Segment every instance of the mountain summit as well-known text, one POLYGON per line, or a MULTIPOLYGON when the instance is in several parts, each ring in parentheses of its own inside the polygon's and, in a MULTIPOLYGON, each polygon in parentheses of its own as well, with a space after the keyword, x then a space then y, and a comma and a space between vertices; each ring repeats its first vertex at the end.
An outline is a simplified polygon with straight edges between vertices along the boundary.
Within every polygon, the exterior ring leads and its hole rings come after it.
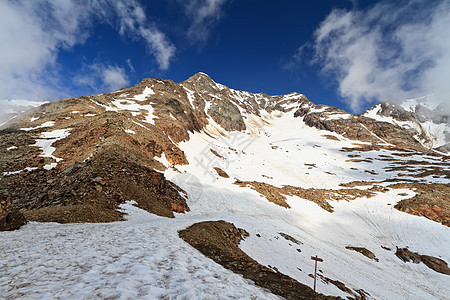
POLYGON ((204 73, 198 73, 183 82, 146 78, 135 86, 110 93, 51 101, 17 116, 0 128, 0 229, 9 230, 30 222, 18 231, 0 233, 4 248, 0 260, 5 266, 23 260, 23 268, 9 268, 4 274, 13 289, 0 288, 0 294, 13 297, 18 290, 22 296, 37 296, 44 285, 51 290, 55 275, 64 288, 63 297, 95 289, 88 275, 102 272, 108 279, 99 283, 98 297, 135 297, 149 295, 172 298, 216 298, 221 296, 275 299, 274 294, 290 299, 309 299, 314 296, 310 256, 323 257, 318 277, 322 299, 355 298, 424 299, 450 294, 447 283, 449 274, 448 231, 450 220, 448 145, 448 116, 409 100, 403 104, 381 103, 358 116, 337 108, 315 104, 301 93, 273 96, 236 90, 217 83, 204 73), (66 274, 63 267, 48 269, 29 286, 18 280, 24 276, 30 276, 35 264, 41 265, 51 252, 57 261, 79 266, 71 248, 74 239, 79 246, 74 247, 87 258, 84 267, 74 267, 66 274), (40 259, 33 254, 33 246, 25 241, 39 243, 45 240, 40 259), (74 275, 83 282, 83 289, 69 282, 74 275), (108 269, 96 255, 101 248, 102 260, 112 263, 108 269), (63 225, 37 222, 78 223, 100 223, 63 225), (230 284, 223 286, 217 283, 217 278, 230 284))

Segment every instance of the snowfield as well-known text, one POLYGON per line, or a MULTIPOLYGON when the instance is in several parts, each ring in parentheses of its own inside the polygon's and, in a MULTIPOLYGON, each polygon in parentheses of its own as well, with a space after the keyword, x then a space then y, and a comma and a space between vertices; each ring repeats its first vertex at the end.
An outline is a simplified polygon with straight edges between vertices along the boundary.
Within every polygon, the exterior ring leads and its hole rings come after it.
POLYGON ((129 215, 129 221, 101 224, 75 224, 63 225, 55 223, 30 223, 17 231, 0 233, 2 243, 0 247, 0 299, 7 299, 187 299, 218 299, 222 298, 235 299, 279 299, 279 298, 255 286, 244 279, 210 260, 179 238, 177 231, 184 228, 197 221, 189 218, 171 219, 156 216, 134 207, 130 204, 121 205, 129 215))
MULTIPOLYGON (((340 151, 344 147, 355 147, 352 141, 336 134, 307 127, 301 119, 286 115, 265 113, 262 117, 246 116, 247 131, 227 133, 211 120, 205 132, 192 134, 189 141, 178 144, 189 160, 189 165, 172 167, 164 156, 157 159, 168 167, 164 175, 186 191, 191 212, 176 215, 175 220, 150 214, 127 203, 121 206, 128 215, 128 221, 103 224, 79 224, 31 223, 14 232, 0 232, 0 298, 9 299, 23 298, 34 299, 50 298, 73 299, 278 299, 278 297, 256 286, 205 257, 178 237, 178 231, 198 222, 210 220, 226 220, 251 233, 240 245, 243 251, 263 265, 274 268, 308 286, 313 287, 313 279, 308 276, 314 272, 314 264, 309 257, 317 255, 325 260, 319 264, 319 274, 331 279, 340 281, 353 291, 362 289, 375 299, 450 299, 449 276, 433 271, 423 264, 405 263, 395 256, 396 247, 408 247, 411 251, 433 256, 450 263, 450 228, 422 217, 414 216, 395 210, 394 205, 400 200, 414 196, 414 190, 388 188, 371 198, 360 198, 350 201, 332 201, 333 213, 326 211, 313 202, 294 196, 287 196, 290 210, 274 204, 249 187, 234 185, 235 180, 264 182, 278 187, 289 185, 305 188, 326 188, 341 189, 339 183, 355 181, 383 181, 406 173, 400 178, 409 179, 418 171, 388 171, 396 163, 383 160, 385 155, 393 155, 392 151, 353 151, 359 161, 349 160, 348 153, 340 151), (363 247, 373 252, 378 262, 359 253, 346 249, 346 246, 363 247), (220 168, 228 173, 229 178, 219 177, 213 167, 220 168), (296 239, 298 243, 286 239, 280 233, 286 234, 296 239), (339 141, 328 139, 326 135, 336 137, 339 141)), ((335 286, 318 280, 318 292, 343 297, 350 296, 335 286)), ((398 160, 420 160, 424 164, 413 167, 426 168, 428 163, 436 162, 436 157, 412 155, 407 157, 397 156, 398 160)), ((447 178, 419 178, 425 182, 449 183, 447 178)))

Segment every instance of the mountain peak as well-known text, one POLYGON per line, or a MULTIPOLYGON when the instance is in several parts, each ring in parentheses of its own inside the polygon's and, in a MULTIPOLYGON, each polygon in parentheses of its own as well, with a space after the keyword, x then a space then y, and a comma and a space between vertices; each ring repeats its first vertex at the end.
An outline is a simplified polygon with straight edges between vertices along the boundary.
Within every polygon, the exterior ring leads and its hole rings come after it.
POLYGON ((202 72, 198 72, 196 73, 187 79, 188 80, 192 80, 207 79, 211 79, 211 77, 207 74, 202 72))

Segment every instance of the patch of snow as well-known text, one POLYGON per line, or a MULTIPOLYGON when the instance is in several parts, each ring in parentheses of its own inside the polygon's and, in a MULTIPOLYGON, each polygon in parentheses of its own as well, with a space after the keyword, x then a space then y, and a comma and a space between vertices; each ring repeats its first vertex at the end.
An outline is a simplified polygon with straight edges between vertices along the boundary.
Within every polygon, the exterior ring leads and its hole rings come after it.
POLYGON ((37 167, 27 167, 23 169, 18 171, 4 172, 2 174, 3 176, 7 176, 11 175, 18 174, 25 171, 32 171, 38 169, 37 167))
POLYGON ((194 105, 195 96, 194 98, 194 91, 192 91, 189 89, 183 86, 183 87, 187 93, 187 96, 190 103, 192 107, 196 107, 194 105))
POLYGON ((11 146, 6 149, 8 151, 15 149, 17 149, 17 147, 16 146, 11 146))
POLYGON ((318 113, 326 111, 329 107, 327 106, 323 106, 325 107, 317 108, 313 108, 309 110, 309 113, 318 113))
POLYGON ((132 134, 136 134, 136 132, 130 129, 124 129, 125 132, 128 133, 132 134))
POLYGON ((56 158, 53 154, 56 148, 51 145, 57 141, 63 139, 69 136, 71 128, 66 129, 60 129, 49 132, 43 132, 40 134, 38 139, 36 139, 36 143, 31 146, 36 146, 40 148, 43 153, 38 156, 45 157, 49 157, 54 159, 57 162, 46 165, 43 167, 47 170, 51 169, 57 166, 57 163, 63 159, 61 158, 56 158))
POLYGON ((283 100, 288 100, 299 99, 303 97, 304 95, 294 92, 289 94, 283 95, 283 100))
POLYGON ((351 114, 343 113, 338 113, 334 114, 328 114, 326 118, 330 120, 343 119, 348 119, 352 117, 352 115, 351 114))
POLYGON ((31 117, 30 120, 30 122, 33 122, 39 119, 39 117, 31 117))
POLYGON ((170 167, 172 165, 167 159, 165 155, 165 153, 162 153, 161 157, 156 157, 156 156, 152 158, 154 159, 161 163, 162 164, 166 167, 170 167))
POLYGON ((147 97, 151 95, 155 95, 156 94, 151 87, 145 87, 145 88, 142 94, 137 95, 132 98, 133 99, 139 101, 143 101, 147 100, 147 97))
POLYGON ((90 155, 83 160, 83 162, 89 161, 93 156, 93 153, 90 154, 90 155))
POLYGON ((40 125, 35 127, 25 128, 20 128, 20 130, 25 131, 29 131, 41 128, 50 127, 54 126, 55 125, 55 121, 50 121, 46 122, 40 125))

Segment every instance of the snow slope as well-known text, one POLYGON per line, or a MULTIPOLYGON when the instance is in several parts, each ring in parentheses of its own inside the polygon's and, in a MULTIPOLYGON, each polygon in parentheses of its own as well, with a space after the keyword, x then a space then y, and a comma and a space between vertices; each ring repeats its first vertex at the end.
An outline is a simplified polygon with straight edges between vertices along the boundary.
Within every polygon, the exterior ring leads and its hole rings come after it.
MULTIPOLYGON (((179 238, 177 232, 195 223, 208 220, 225 220, 247 230, 251 235, 240 244, 242 250, 263 265, 274 268, 312 287, 314 282, 308 275, 313 273, 314 266, 309 256, 317 255, 325 260, 319 266, 320 274, 343 283, 353 291, 362 289, 376 299, 448 299, 450 295, 449 277, 431 270, 422 264, 404 263, 394 255, 396 247, 408 247, 411 251, 440 258, 450 263, 450 229, 428 219, 407 214, 393 208, 399 200, 414 196, 414 191, 388 188, 371 198, 357 198, 351 201, 332 201, 333 213, 327 212, 313 202, 294 196, 288 196, 289 209, 273 204, 249 187, 234 185, 235 180, 264 182, 276 186, 290 185, 305 188, 327 188, 340 189, 339 183, 364 180, 381 182, 391 178, 409 179, 421 169, 425 169, 439 158, 385 150, 351 152, 360 156, 355 160, 350 159, 341 147, 355 147, 355 142, 336 134, 306 126, 301 118, 276 112, 260 116, 245 114, 246 130, 242 132, 227 132, 212 120, 204 132, 191 133, 189 141, 177 144, 186 155, 190 164, 172 167, 164 156, 158 160, 167 166, 165 176, 186 191, 191 212, 176 215, 175 219, 157 217, 127 204, 121 207, 130 214, 128 221, 105 224, 75 224, 31 223, 15 232, 0 232, 0 298, 51 298, 74 299, 104 298, 139 299, 272 299, 276 297, 209 260, 179 238), (346 250, 345 246, 364 247, 373 252, 379 261, 372 260, 357 252, 346 250), (389 169, 408 160, 419 160, 422 164, 408 166, 409 171, 389 169), (228 172, 229 178, 219 177, 213 167, 218 167, 228 172), (285 239, 280 233, 288 234, 298 240, 299 245, 285 239), (386 156, 397 154, 396 161, 385 161, 386 156), (329 139, 330 135, 339 140, 329 139)), ((319 280, 318 289, 321 293, 344 297, 349 296, 335 286, 319 280)), ((449 183, 445 177, 433 178, 429 176, 420 179, 426 182, 449 183)))
POLYGON ((10 232, 0 232, 1 245, 0 258, 0 299, 166 299, 217 299, 221 298, 234 299, 277 299, 279 298, 253 285, 241 277, 223 268, 204 256, 178 237, 177 231, 191 225, 195 220, 189 218, 170 219, 156 216, 134 207, 130 203, 122 206, 129 215, 129 221, 103 224, 74 224, 64 225, 53 223, 30 223, 18 231, 10 232))
MULTIPOLYGON (((179 145, 190 161, 189 165, 166 170, 165 175, 188 192, 191 215, 224 219, 246 229, 251 235, 240 245, 244 251, 263 265, 275 267, 280 271, 312 287, 313 281, 307 276, 313 272, 313 265, 309 256, 318 255, 326 260, 320 267, 324 276, 343 282, 354 291, 363 289, 376 299, 447 299, 450 295, 448 276, 436 272, 421 264, 404 263, 395 256, 396 247, 408 247, 412 251, 437 257, 450 262, 450 229, 422 217, 412 216, 394 209, 394 205, 400 200, 414 195, 413 191, 391 189, 370 199, 360 198, 350 201, 332 201, 335 212, 329 213, 314 203, 294 196, 288 197, 291 209, 286 209, 269 202, 254 190, 233 185, 235 179, 266 182, 276 186, 291 185, 307 188, 339 188, 339 183, 360 180, 382 181, 391 178, 397 178, 398 173, 386 171, 386 164, 380 156, 390 154, 384 150, 358 153, 368 162, 346 161, 346 154, 339 151, 342 146, 353 146, 352 142, 336 135, 341 141, 337 142, 323 137, 328 132, 306 127, 300 119, 285 115, 278 117, 267 114, 264 118, 273 125, 263 128, 257 126, 254 119, 246 132, 234 132, 225 137, 216 133, 221 129, 208 127, 207 133, 196 133, 186 142, 179 145), (380 261, 371 260, 359 253, 345 249, 346 246, 364 247, 372 251, 380 261), (302 245, 295 245, 281 237, 280 232, 289 234, 301 241, 302 245), (222 178, 215 173, 212 167, 219 167, 226 171, 231 178, 222 178), (215 150, 222 158, 213 155, 209 149, 215 150), (365 170, 373 170, 377 175, 369 175, 365 170), (380 246, 391 248, 386 250, 380 246), (252 137, 245 139, 245 135, 252 137)), ((322 283, 318 286, 322 293, 344 297, 349 296, 333 285, 322 283)), ((410 155, 404 160, 413 159, 431 161, 436 158, 410 155)), ((448 179, 425 178, 424 180, 448 183, 448 179)))

